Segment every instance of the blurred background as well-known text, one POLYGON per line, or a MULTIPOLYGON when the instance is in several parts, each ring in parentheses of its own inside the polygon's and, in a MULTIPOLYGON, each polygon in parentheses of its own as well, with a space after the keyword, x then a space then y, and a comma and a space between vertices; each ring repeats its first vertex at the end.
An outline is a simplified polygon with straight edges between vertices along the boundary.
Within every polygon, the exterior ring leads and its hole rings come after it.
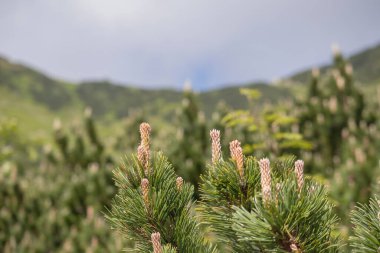
POLYGON ((138 127, 141 122, 148 121, 153 129, 153 150, 164 152, 182 177, 196 186, 210 158, 209 129, 221 129, 225 156, 228 157, 228 143, 235 139, 241 140, 245 155, 266 156, 272 159, 294 155, 304 160, 307 174, 327 186, 340 218, 340 227, 335 231, 347 239, 351 232, 348 216, 356 202, 365 203, 379 192, 380 108, 380 2, 373 0, 302 1, 298 0, 271 1, 177 1, 75 0, 59 1, 37 0, 0 0, 0 252, 118 252, 131 245, 110 228, 103 217, 115 192, 112 171, 124 154, 135 152, 139 141, 138 127))

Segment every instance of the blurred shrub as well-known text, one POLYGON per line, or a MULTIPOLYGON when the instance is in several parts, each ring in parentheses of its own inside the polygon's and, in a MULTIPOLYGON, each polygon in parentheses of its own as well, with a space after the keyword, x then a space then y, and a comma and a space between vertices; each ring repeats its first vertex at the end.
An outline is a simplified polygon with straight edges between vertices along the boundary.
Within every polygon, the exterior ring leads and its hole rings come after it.
POLYGON ((262 107, 258 107, 255 102, 259 99, 261 95, 259 91, 252 89, 241 89, 241 94, 247 98, 250 106, 248 110, 232 110, 223 117, 222 122, 225 128, 231 130, 234 134, 243 144, 243 150, 245 154, 254 154, 260 157, 265 156, 272 157, 286 156, 292 154, 299 154, 300 150, 307 150, 311 148, 311 144, 303 139, 303 135, 299 132, 297 124, 298 122, 297 118, 293 116, 289 113, 290 109, 293 105, 291 100, 283 101, 279 106, 268 104, 262 107))
POLYGON ((59 155, 53 154, 49 148, 47 156, 52 164, 60 164, 69 168, 82 167, 87 167, 92 163, 97 163, 101 165, 104 165, 108 163, 113 163, 110 155, 106 154, 104 144, 99 137, 92 114, 92 110, 90 108, 86 108, 85 112, 83 131, 77 126, 70 130, 63 130, 61 121, 57 119, 54 123, 54 139, 59 151, 59 155))
POLYGON ((177 111, 177 116, 175 121, 176 133, 169 141, 170 142, 169 147, 170 152, 169 159, 177 170, 176 172, 186 180, 195 186, 195 193, 197 196, 197 191, 200 175, 205 168, 205 163, 209 153, 208 150, 208 142, 209 138, 207 133, 208 129, 206 125, 206 121, 204 113, 199 108, 197 98, 189 87, 185 89, 181 106, 177 111))
POLYGON ((318 70, 313 71, 311 82, 308 89, 308 94, 305 99, 297 102, 296 114, 300 118, 299 127, 304 137, 314 145, 310 152, 304 152, 303 156, 309 166, 306 166, 308 173, 321 176, 322 180, 329 184, 331 197, 334 199, 338 213, 342 220, 342 223, 347 225, 349 221, 348 215, 357 202, 366 203, 373 194, 373 186, 379 176, 379 169, 378 150, 380 150, 380 134, 379 119, 376 112, 380 107, 376 104, 370 104, 355 84, 352 66, 347 62, 339 52, 335 52, 333 68, 321 77, 318 70))

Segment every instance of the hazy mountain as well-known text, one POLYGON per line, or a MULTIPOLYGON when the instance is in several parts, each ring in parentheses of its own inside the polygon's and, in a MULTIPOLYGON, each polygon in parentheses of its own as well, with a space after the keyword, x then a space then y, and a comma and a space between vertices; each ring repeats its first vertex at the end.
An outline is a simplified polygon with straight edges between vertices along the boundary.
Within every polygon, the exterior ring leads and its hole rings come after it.
MULTIPOLYGON (((5 58, 0 58, 0 88, 5 89, 18 96, 19 100, 28 100, 45 107, 49 110, 58 113, 65 110, 76 108, 82 108, 86 106, 92 107, 95 115, 102 116, 110 114, 117 118, 127 116, 129 111, 138 108, 146 108, 148 111, 159 112, 163 106, 180 102, 183 92, 170 89, 145 89, 133 87, 126 85, 115 84, 108 81, 94 81, 75 84, 53 79, 27 66, 10 62, 5 58)), ((240 108, 246 106, 246 102, 243 97, 239 94, 239 88, 243 86, 253 87, 261 91, 263 95, 262 100, 274 101, 285 97, 289 97, 290 93, 285 89, 263 83, 239 85, 209 91, 200 93, 199 98, 204 110, 208 113, 214 110, 219 101, 223 101, 229 106, 233 108, 240 108)))

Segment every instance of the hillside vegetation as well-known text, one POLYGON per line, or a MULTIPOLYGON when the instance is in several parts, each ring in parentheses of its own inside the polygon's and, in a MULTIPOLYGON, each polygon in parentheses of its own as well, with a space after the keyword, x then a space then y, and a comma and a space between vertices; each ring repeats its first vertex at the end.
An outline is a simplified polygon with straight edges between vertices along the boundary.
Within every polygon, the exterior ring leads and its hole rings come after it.
MULTIPOLYGON (((85 107, 91 107, 96 118, 103 119, 100 123, 109 122, 126 117, 137 110, 143 111, 145 115, 155 115, 163 119, 170 119, 181 101, 184 92, 172 89, 145 89, 113 83, 109 81, 89 81, 75 84, 52 78, 36 70, 24 65, 12 62, 4 57, 0 57, 0 118, 16 118, 26 124, 21 124, 21 132, 30 131, 38 136, 38 132, 44 132, 55 118, 72 118, 81 114, 85 107)), ((298 97, 304 93, 294 83, 309 83, 311 70, 306 70, 295 75, 288 79, 288 85, 271 85, 262 82, 258 83, 234 84, 228 87, 198 93, 198 100, 207 117, 218 108, 219 103, 223 102, 224 106, 231 109, 248 108, 248 102, 239 92, 240 87, 255 88, 262 94, 258 105, 268 102, 279 102, 292 97, 296 90, 298 97)), ((354 55, 349 58, 355 70, 355 79, 364 84, 367 93, 373 93, 376 88, 375 84, 380 81, 380 45, 379 45, 354 55)), ((323 75, 331 66, 325 66, 320 69, 323 75)))

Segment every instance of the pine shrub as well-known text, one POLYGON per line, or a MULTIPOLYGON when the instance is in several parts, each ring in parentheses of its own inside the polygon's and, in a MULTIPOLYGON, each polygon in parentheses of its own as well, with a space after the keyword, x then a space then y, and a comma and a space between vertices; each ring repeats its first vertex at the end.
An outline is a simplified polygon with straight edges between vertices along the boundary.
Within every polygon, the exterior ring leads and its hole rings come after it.
POLYGON ((165 156, 159 152, 150 152, 150 127, 146 122, 140 125, 141 141, 137 154, 126 157, 123 162, 114 172, 115 178, 119 191, 113 200, 112 207, 107 217, 113 227, 121 231, 126 238, 135 242, 134 251, 139 252, 184 252, 211 252, 215 251, 205 240, 194 215, 194 204, 193 200, 194 188, 191 184, 183 182, 182 178, 176 176, 174 169, 165 156))
POLYGON ((245 158, 239 141, 235 140, 230 143, 230 159, 223 158, 219 130, 210 131, 212 156, 207 171, 201 178, 200 193, 200 200, 198 204, 193 201, 193 187, 175 175, 175 170, 161 152, 151 152, 149 144, 150 125, 144 123, 140 125, 141 143, 136 153, 126 157, 123 162, 114 172, 118 193, 113 199, 112 207, 107 216, 111 226, 121 232, 124 237, 136 243, 130 251, 147 252, 297 252, 339 252, 338 238, 334 233, 337 219, 333 212, 333 207, 328 198, 324 187, 305 177, 303 161, 292 158, 282 158, 270 163, 268 158, 259 159, 249 156, 245 158))

